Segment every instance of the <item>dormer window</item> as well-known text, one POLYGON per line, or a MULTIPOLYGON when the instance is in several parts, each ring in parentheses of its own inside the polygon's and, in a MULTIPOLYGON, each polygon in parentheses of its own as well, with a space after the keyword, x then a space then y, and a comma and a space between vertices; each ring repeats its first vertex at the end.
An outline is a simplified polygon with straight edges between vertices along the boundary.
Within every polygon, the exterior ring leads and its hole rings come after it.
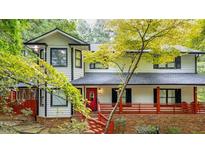
POLYGON ((67 52, 67 48, 51 48, 50 51, 51 55, 50 53, 51 58, 50 56, 50 62, 52 66, 57 67, 67 67, 67 59, 68 61, 67 52))
POLYGON ((82 52, 81 51, 76 49, 75 52, 75 67, 78 68, 82 68, 82 52))
POLYGON ((155 69, 180 69, 181 67, 181 57, 176 57, 174 62, 172 62, 165 64, 154 64, 153 67, 155 69))

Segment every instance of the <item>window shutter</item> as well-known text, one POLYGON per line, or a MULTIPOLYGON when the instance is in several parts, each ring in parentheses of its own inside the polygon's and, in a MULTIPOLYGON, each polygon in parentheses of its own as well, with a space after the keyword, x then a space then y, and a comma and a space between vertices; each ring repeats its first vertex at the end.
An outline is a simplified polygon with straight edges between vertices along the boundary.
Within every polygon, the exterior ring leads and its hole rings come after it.
POLYGON ((127 88, 126 91, 126 103, 132 103, 132 89, 131 88, 127 88))
POLYGON ((115 88, 112 88, 112 103, 116 103, 117 101, 117 92, 115 88))
POLYGON ((157 101, 157 89, 154 89, 154 90, 153 94, 154 92, 153 96, 154 98, 153 99, 155 104, 157 101))
POLYGON ((179 56, 180 57, 176 57, 175 61, 176 69, 180 69, 181 67, 181 57, 179 56))
POLYGON ((154 64, 153 67, 155 69, 157 69, 159 65, 158 64, 154 64))
POLYGON ((90 63, 90 69, 94 69, 95 68, 94 64, 95 65, 94 63, 90 63))
POLYGON ((176 103, 181 103, 181 89, 176 89, 175 92, 175 99, 176 103))

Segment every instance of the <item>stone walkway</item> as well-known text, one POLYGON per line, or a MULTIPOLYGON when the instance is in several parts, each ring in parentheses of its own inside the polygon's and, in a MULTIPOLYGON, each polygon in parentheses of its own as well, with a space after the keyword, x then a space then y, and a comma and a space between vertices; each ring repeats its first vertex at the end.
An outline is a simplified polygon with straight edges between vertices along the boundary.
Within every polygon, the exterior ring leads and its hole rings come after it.
POLYGON ((44 126, 39 124, 34 121, 29 121, 22 117, 12 117, 1 115, 0 118, 0 134, 37 134, 42 132, 45 128, 44 126))

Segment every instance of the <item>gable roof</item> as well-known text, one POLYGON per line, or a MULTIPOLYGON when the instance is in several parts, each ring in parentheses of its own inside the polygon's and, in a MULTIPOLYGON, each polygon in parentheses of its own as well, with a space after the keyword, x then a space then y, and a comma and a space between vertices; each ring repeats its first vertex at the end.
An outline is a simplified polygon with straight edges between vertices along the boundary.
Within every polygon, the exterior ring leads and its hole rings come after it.
POLYGON ((24 43, 24 44, 33 43, 50 35, 57 32, 66 37, 69 39, 73 40, 73 41, 77 43, 75 44, 88 44, 88 43, 82 40, 72 36, 69 34, 57 28, 54 29, 39 36, 29 40, 24 43))

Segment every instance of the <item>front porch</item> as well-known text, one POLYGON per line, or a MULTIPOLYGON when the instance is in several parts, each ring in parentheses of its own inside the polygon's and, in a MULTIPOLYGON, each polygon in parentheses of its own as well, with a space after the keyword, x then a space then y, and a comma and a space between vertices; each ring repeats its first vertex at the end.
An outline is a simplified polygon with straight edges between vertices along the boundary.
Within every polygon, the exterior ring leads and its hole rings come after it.
MULTIPOLYGON (((120 102, 117 108, 116 113, 121 114, 192 114, 201 113, 199 114, 205 113, 205 103, 199 102, 197 98, 197 87, 193 87, 193 92, 191 96, 192 96, 193 100, 192 102, 187 102, 182 100, 181 97, 181 91, 180 94, 180 102, 166 103, 167 104, 161 103, 162 97, 161 93, 160 95, 161 88, 159 86, 154 90, 156 90, 154 93, 155 96, 154 97, 153 103, 141 103, 129 102, 131 103, 124 102, 122 97, 120 98, 120 102)), ((98 109, 97 107, 98 112, 106 114, 109 114, 114 107, 115 105, 115 103, 108 103, 98 102, 98 109)), ((175 97, 174 99, 176 100, 179 99, 175 97)), ((184 97, 183 95, 182 99, 184 97)))

